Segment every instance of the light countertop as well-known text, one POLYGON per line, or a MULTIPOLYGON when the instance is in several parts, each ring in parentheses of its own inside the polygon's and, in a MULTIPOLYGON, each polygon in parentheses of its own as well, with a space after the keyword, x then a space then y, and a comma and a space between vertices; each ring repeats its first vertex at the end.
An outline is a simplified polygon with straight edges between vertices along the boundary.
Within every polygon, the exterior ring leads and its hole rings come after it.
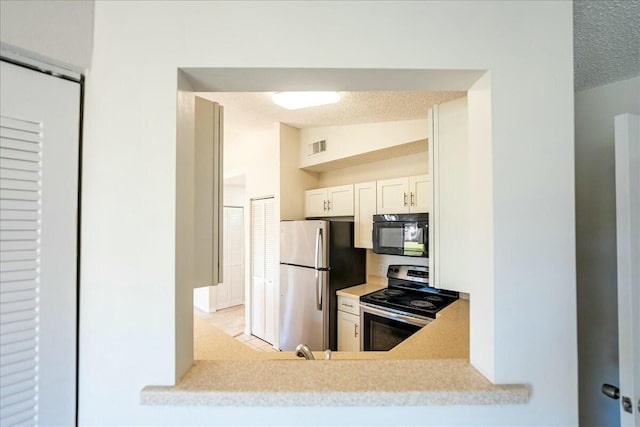
MULTIPOLYGON (((197 360, 191 369, 176 386, 146 386, 141 393, 142 403, 148 405, 275 406, 380 406, 385 405, 408 406, 476 404, 522 404, 528 401, 529 391, 524 385, 493 385, 469 364, 469 301, 459 300, 440 311, 438 318, 388 352, 333 352, 331 361, 318 360, 309 361, 296 357, 294 352, 261 353, 253 350, 214 328, 196 327, 203 320, 195 317, 197 342, 208 341, 216 344, 194 349, 195 357, 209 360, 197 360), (422 372, 420 376, 406 375, 407 372, 422 372)), ((350 291, 356 293, 366 290, 368 284, 363 284, 350 291)), ((324 359, 323 351, 315 353, 317 359, 324 359)))
POLYGON ((196 361, 193 367, 175 387, 147 386, 141 393, 142 404, 151 405, 263 406, 416 406, 439 405, 494 404, 522 404, 527 402, 529 393, 526 387, 519 385, 493 385, 482 376, 465 360, 348 360, 314 361, 272 360, 246 361, 196 361), (407 375, 407 372, 420 372, 420 375, 407 375))
POLYGON ((372 282, 368 282, 363 284, 339 290, 335 293, 339 296, 344 296, 354 298, 358 298, 363 295, 370 293, 386 288, 386 284, 382 283, 372 282))

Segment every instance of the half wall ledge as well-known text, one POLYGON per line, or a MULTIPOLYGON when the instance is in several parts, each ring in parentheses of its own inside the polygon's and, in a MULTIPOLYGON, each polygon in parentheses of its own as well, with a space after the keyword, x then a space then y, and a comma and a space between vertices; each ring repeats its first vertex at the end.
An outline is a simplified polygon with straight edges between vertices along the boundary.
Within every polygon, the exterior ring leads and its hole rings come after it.
POLYGON ((198 406, 418 406, 527 404, 530 393, 526 385, 494 385, 473 368, 467 360, 350 360, 310 361, 293 359, 289 360, 238 361, 196 361, 191 369, 176 386, 147 386, 141 392, 141 404, 146 405, 198 406))

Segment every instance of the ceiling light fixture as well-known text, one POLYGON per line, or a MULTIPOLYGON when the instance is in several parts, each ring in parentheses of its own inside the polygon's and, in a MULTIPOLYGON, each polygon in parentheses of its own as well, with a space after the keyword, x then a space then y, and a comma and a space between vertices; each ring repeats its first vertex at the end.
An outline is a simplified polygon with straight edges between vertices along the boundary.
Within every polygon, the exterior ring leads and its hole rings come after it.
POLYGON ((333 104, 340 101, 340 95, 336 92, 301 92, 283 92, 275 93, 272 97, 272 101, 276 104, 288 110, 294 110, 323 105, 333 104))

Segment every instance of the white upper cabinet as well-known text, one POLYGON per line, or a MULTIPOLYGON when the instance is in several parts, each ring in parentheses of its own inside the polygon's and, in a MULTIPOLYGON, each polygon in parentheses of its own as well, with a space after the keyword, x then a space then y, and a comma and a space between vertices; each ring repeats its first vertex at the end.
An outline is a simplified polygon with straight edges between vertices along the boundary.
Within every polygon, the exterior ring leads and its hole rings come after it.
POLYGON ((427 213, 430 209, 430 178, 428 174, 409 177, 409 186, 410 194, 409 198, 410 210, 411 213, 427 213))
POLYGON ((373 220, 373 215, 376 214, 376 202, 377 190, 376 181, 361 183, 354 185, 354 236, 355 234, 354 246, 360 248, 373 248, 372 238, 373 220))
POLYGON ((429 174, 406 177, 377 181, 377 214, 421 213, 425 213, 429 211, 430 203, 430 185, 429 174))
POLYGON ((305 192, 305 217, 309 218, 320 217, 343 216, 354 216, 354 200, 353 185, 344 185, 340 186, 309 190, 305 192))
POLYGON ((327 188, 328 211, 330 216, 354 216, 354 185, 345 185, 343 186, 331 187, 327 188))
POLYGON ((388 180, 377 181, 377 214, 386 214, 409 213, 409 180, 406 176, 401 178, 387 179, 388 180))
POLYGON ((309 190, 305 192, 305 217, 322 217, 327 215, 327 193, 326 188, 319 189, 309 190))

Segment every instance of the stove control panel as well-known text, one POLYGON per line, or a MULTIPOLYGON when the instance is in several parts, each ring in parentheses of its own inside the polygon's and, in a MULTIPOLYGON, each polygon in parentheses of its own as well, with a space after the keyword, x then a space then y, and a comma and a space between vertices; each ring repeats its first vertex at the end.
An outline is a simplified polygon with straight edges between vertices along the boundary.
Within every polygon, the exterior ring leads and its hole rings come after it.
POLYGON ((427 266, 405 265, 389 265, 387 273, 387 278, 394 279, 423 283, 428 283, 429 275, 429 269, 427 266))

